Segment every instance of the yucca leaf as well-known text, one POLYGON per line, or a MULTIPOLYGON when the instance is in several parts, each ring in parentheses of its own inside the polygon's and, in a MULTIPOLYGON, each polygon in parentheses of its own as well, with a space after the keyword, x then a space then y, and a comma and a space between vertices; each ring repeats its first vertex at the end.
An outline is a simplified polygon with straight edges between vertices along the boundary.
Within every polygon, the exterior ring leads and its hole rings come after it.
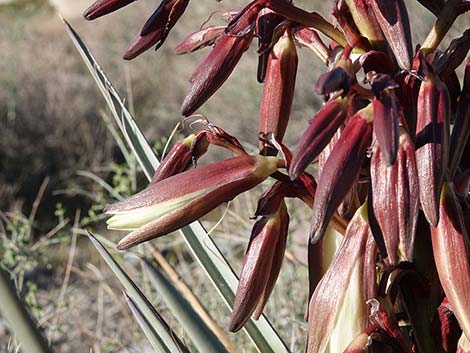
POLYGON ((210 330, 191 306, 169 280, 156 268, 150 264, 147 260, 143 259, 143 265, 149 276, 150 282, 161 297, 172 313, 181 325, 195 345, 199 352, 210 353, 227 353, 226 349, 212 331, 210 330))
POLYGON ((182 347, 180 342, 175 339, 176 335, 166 323, 162 319, 155 309, 136 285, 101 243, 88 231, 88 236, 90 240, 102 257, 121 283, 129 296, 133 300, 145 319, 147 320, 149 324, 158 335, 160 339, 151 341, 154 343, 160 343, 159 348, 160 351, 166 353, 177 353, 184 352, 184 346, 182 347))
POLYGON ((21 301, 13 284, 8 275, 4 270, 0 268, 0 316, 6 319, 9 327, 17 338, 20 344, 20 351, 26 353, 53 353, 52 349, 48 347, 47 343, 42 334, 40 329, 38 328, 26 309, 26 304, 21 301))
MULTIPOLYGON (((89 69, 101 91, 127 142, 133 150, 149 181, 159 163, 152 149, 138 127, 135 121, 124 105, 122 100, 113 87, 101 68, 79 36, 67 22, 62 19, 73 42, 89 69)), ((225 303, 231 308, 233 303, 238 283, 238 278, 212 239, 199 222, 195 222, 181 229, 182 234, 192 252, 194 257, 201 265, 221 295, 225 303)), ((245 330, 255 345, 258 351, 265 353, 289 353, 287 347, 265 317, 261 316, 256 322, 252 320, 245 325, 245 330)))
MULTIPOLYGON (((161 348, 166 346, 149 322, 142 313, 136 304, 128 294, 124 290, 124 295, 126 299, 128 305, 137 322, 141 328, 151 345, 156 352, 166 353, 171 351, 168 350, 161 351, 161 348)), ((159 316, 162 322, 162 325, 167 325, 164 320, 164 319, 159 316)), ((189 352, 186 347, 185 352, 189 352)))

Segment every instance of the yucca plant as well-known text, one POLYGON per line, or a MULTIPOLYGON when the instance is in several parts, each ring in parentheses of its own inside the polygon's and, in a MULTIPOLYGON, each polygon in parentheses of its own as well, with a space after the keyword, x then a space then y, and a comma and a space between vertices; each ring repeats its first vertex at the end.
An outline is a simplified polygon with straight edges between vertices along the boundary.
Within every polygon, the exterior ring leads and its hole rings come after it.
MULTIPOLYGON (((94 74, 124 133, 151 180, 148 187, 130 198, 107 207, 109 229, 131 231, 116 246, 121 251, 182 228, 185 237, 232 309, 229 331, 237 331, 247 324, 247 330, 261 352, 279 352, 287 350, 274 332, 259 323, 281 268, 289 231, 289 216, 285 198, 299 199, 313 209, 308 247, 309 287, 307 352, 470 352, 470 262, 468 228, 470 218, 469 191, 470 58, 465 61, 462 89, 456 72, 470 49, 470 29, 443 51, 439 49, 440 43, 457 18, 470 9, 470 2, 462 0, 419 1, 437 17, 429 35, 414 48, 408 14, 404 0, 338 0, 333 3, 334 25, 315 12, 307 12, 287 0, 254 0, 243 8, 225 11, 227 26, 207 26, 189 35, 175 50, 178 55, 213 46, 190 77, 190 89, 180 108, 183 116, 203 122, 202 128, 175 144, 158 168, 151 151, 115 92, 76 34, 71 34, 94 74), (256 36, 258 40, 258 81, 264 85, 259 118, 259 155, 249 155, 236 138, 195 113, 225 82, 256 36), (268 179, 273 181, 259 199, 253 228, 234 298, 234 279, 225 263, 214 265, 198 244, 208 238, 202 228, 194 234, 195 221, 222 204, 268 179), (297 47, 309 47, 328 68, 317 76, 316 92, 324 97, 325 104, 312 119, 293 152, 282 141, 288 124, 294 94, 298 60, 297 47), (192 168, 211 144, 230 150, 234 157, 201 167, 192 168), (337 237, 339 241, 333 260, 324 255, 337 237), (317 165, 314 174, 306 169, 312 164, 317 165)), ((163 0, 141 29, 124 54, 124 59, 132 59, 152 47, 160 48, 189 5, 189 0, 163 0)), ((84 14, 90 20, 118 9, 134 1, 98 0, 84 14)), ((147 333, 155 329, 150 321, 140 317, 147 333)))

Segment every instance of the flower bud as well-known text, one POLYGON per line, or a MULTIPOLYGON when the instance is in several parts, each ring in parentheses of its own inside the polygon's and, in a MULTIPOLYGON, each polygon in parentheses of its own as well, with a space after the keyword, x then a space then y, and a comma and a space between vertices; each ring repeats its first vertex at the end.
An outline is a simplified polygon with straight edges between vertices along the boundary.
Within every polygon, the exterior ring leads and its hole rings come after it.
POLYGON ((462 210, 454 192, 452 183, 445 182, 442 187, 439 206, 440 208, 440 214, 439 221, 436 227, 431 226, 431 238, 435 262, 440 281, 450 305, 452 306, 454 312, 465 335, 470 337, 470 290, 470 255, 469 241, 463 218, 462 210))
POLYGON ((190 80, 191 88, 182 105, 181 111, 184 116, 188 116, 192 113, 208 100, 227 79, 234 69, 243 54, 249 47, 253 38, 253 30, 245 35, 235 36, 228 34, 224 34, 216 43, 214 47, 211 51, 199 65, 193 73, 190 80))
POLYGON ((282 201, 276 213, 272 215, 263 217, 257 221, 253 228, 252 233, 244 259, 241 273, 229 326, 229 331, 234 332, 238 331, 246 322, 254 311, 255 317, 259 318, 270 295, 281 269, 285 251, 289 219, 284 201, 282 201))
POLYGON ((135 36, 123 56, 124 60, 131 60, 155 45, 156 45, 156 50, 162 46, 170 31, 184 12, 190 0, 163 0, 162 2, 146 23, 140 33, 135 36))
POLYGON ((374 145, 371 161, 371 180, 373 212, 382 232, 388 256, 387 263, 391 265, 395 265, 402 261, 413 261, 414 242, 419 209, 419 192, 417 170, 414 146, 405 130, 401 127, 397 161, 392 165, 388 165, 378 144, 374 145))
POLYGON ((83 16, 88 20, 92 20, 97 18, 115 11, 135 1, 136 0, 97 0, 84 12, 83 16))
POLYGON ((387 75, 383 75, 377 74, 371 85, 375 95, 373 102, 373 113, 374 111, 373 126, 374 133, 381 150, 383 156, 389 165, 393 165, 395 161, 398 147, 398 117, 399 105, 393 89, 396 87, 396 83, 387 75))
POLYGON ((305 169, 320 153, 326 146, 340 126, 345 120, 347 115, 348 99, 339 97, 326 103, 314 117, 300 139, 299 143, 294 153, 289 169, 289 175, 292 180, 296 179, 305 169))
POLYGON ((310 241, 314 243, 322 238, 333 214, 349 191, 357 178, 358 178, 361 166, 366 157, 367 149, 370 145, 372 137, 372 107, 369 105, 356 113, 347 123, 345 128, 341 134, 340 139, 335 145, 325 164, 319 180, 313 207, 313 215, 310 233, 310 241))
POLYGON ((410 27, 406 6, 403 0, 370 0, 369 3, 372 8, 381 29, 387 41, 395 56, 400 67, 405 70, 409 70, 411 67, 411 62, 413 55, 413 51, 410 27))
POLYGON ((355 337, 367 327, 367 280, 364 276, 364 267, 366 255, 366 244, 371 235, 367 215, 367 206, 363 205, 356 212, 347 229, 341 244, 332 261, 327 271, 316 288, 309 303, 308 334, 308 340, 307 353, 325 352, 328 347, 336 347, 335 352, 342 352, 355 337))
POLYGON ((255 28, 257 19, 261 10, 265 7, 264 1, 253 0, 240 11, 232 19, 226 28, 226 33, 237 36, 245 34, 251 31, 255 28))
POLYGON ((174 175, 182 172, 190 168, 207 151, 209 144, 207 140, 207 131, 201 131, 197 133, 189 135, 188 137, 175 143, 169 152, 162 161, 152 177, 150 184, 153 184, 174 175))
POLYGON ((342 95, 344 96, 348 93, 354 79, 348 67, 352 64, 348 58, 346 67, 338 66, 331 70, 321 75, 317 81, 315 91, 319 94, 323 95, 327 95, 336 91, 342 91, 342 95))
POLYGON ((273 39, 273 35, 276 27, 278 25, 283 21, 283 17, 280 16, 268 8, 263 8, 258 15, 256 31, 258 36, 258 62, 257 79, 259 83, 263 83, 265 79, 267 67, 270 56, 272 49, 271 47, 273 39))
MULTIPOLYGON (((294 42, 288 28, 274 46, 269 57, 262 98, 261 103, 259 119, 259 128, 260 136, 263 137, 271 133, 276 141, 281 142, 284 136, 290 116, 294 94, 298 60, 294 42)), ((269 155, 278 152, 263 138, 260 139, 260 148, 261 154, 269 155)))
POLYGON ((140 36, 145 36, 153 32, 157 29, 162 29, 166 33, 165 38, 170 30, 183 14, 186 8, 189 3, 189 0, 163 0, 158 7, 146 22, 142 28, 140 32, 140 36))
POLYGON ((443 179, 448 163, 449 127, 449 95, 446 86, 433 74, 431 73, 426 76, 425 81, 422 82, 419 93, 417 107, 416 152, 420 198, 421 207, 429 223, 436 226, 439 219, 439 197, 443 179))
POLYGON ((131 230, 132 232, 119 242, 118 249, 126 249, 140 243, 172 232, 196 220, 211 211, 219 205, 232 199, 239 194, 252 188, 260 183, 277 170, 277 158, 269 157, 243 155, 187 171, 149 185, 146 189, 124 201, 109 206, 104 210, 108 214, 114 215, 107 222, 109 229, 131 230))

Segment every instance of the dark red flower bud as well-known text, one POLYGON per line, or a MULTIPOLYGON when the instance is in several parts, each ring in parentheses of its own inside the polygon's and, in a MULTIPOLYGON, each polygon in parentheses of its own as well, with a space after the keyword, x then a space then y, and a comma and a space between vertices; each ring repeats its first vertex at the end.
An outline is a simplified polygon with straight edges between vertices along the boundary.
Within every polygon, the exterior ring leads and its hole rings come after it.
POLYGON ((256 318, 260 316, 265 305, 271 293, 280 271, 285 251, 289 219, 286 206, 283 201, 275 214, 263 217, 254 225, 251 236, 245 256, 235 299, 229 327, 229 331, 234 332, 238 331, 246 322, 252 313, 256 310, 256 318))
POLYGON ((317 81, 315 90, 318 94, 325 95, 338 91, 342 90, 343 97, 347 94, 352 84, 353 78, 350 71, 340 66, 338 66, 333 69, 321 75, 317 81))
POLYGON ((370 0, 369 3, 373 10, 379 25, 387 41, 395 56, 400 67, 405 70, 409 70, 411 67, 411 62, 413 55, 413 51, 410 26, 406 6, 403 0, 370 0))
POLYGON ((125 52, 123 56, 123 60, 131 60, 135 58, 144 52, 151 48, 161 40, 163 31, 161 30, 157 30, 145 36, 142 36, 138 33, 131 42, 125 52))
POLYGON ((279 237, 277 243, 275 247, 274 255, 272 259, 272 263, 271 268, 266 286, 255 310, 254 315, 255 319, 259 319, 270 296, 274 288, 276 282, 281 270, 286 248, 287 243, 288 229, 290 220, 286 205, 283 201, 279 210, 280 214, 281 230, 280 228, 279 237))
POLYGON ((373 108, 374 114, 373 123, 374 133, 382 152, 383 156, 389 165, 394 164, 396 157, 398 146, 398 118, 399 108, 398 101, 393 90, 397 85, 388 75, 378 74, 371 84, 375 95, 373 102, 373 108))
POLYGON ((225 26, 210 26, 203 29, 194 32, 187 36, 175 49, 175 54, 178 55, 189 53, 214 44, 222 35, 225 31, 225 26))
POLYGON ((305 169, 320 153, 326 146, 342 123, 345 121, 347 114, 347 108, 349 99, 339 97, 326 103, 314 117, 300 139, 299 143, 294 153, 289 169, 289 175, 292 180, 296 179, 305 169))
POLYGON ((235 16, 233 18, 227 26, 226 29, 226 33, 237 36, 246 34, 247 33, 253 31, 256 25, 256 22, 260 12, 265 6, 263 1, 258 0, 254 0, 246 6, 235 16))
POLYGON ((418 98, 417 109, 416 148, 416 157, 417 161, 420 199, 421 206, 426 217, 429 223, 436 226, 439 219, 439 197, 443 179, 448 163, 449 129, 449 116, 450 112, 449 101, 449 95, 446 86, 439 80, 435 74, 429 73, 421 85, 418 98))
POLYGON ((268 64, 261 103, 259 119, 260 147, 261 154, 272 155, 276 154, 277 150, 270 146, 264 137, 271 133, 277 142, 282 142, 290 116, 293 101, 298 60, 295 45, 288 28, 274 46, 269 56, 268 64))
POLYGON ((257 78, 258 82, 263 83, 265 78, 270 54, 274 31, 277 25, 283 21, 283 17, 278 15, 274 12, 267 8, 265 8, 260 11, 257 21, 257 25, 256 32, 259 38, 258 43, 258 65, 257 78))
POLYGON ((407 71, 403 71, 395 76, 394 80, 399 85, 395 91, 400 104, 403 110, 403 114, 411 136, 414 139, 416 129, 417 113, 417 103, 421 82, 418 76, 425 76, 427 73, 427 68, 424 59, 424 54, 422 51, 418 51, 413 61, 412 70, 417 73, 417 75, 411 74, 407 71))
POLYGON ((105 209, 105 213, 113 215, 107 222, 110 229, 132 230, 133 231, 119 242, 118 249, 123 250, 143 242, 172 232, 196 220, 211 211, 219 205, 232 199, 239 194, 254 187, 277 170, 278 158, 270 157, 244 155, 183 172, 150 185, 144 190, 128 199, 109 206, 105 209))
POLYGON ((310 241, 314 243, 321 239, 325 232, 331 217, 351 188, 356 179, 358 178, 361 166, 366 157, 366 153, 371 143, 372 135, 372 107, 370 105, 365 108, 357 112, 348 122, 339 139, 325 164, 319 180, 313 207, 313 215, 310 236, 310 241))
POLYGON ((189 0, 163 0, 158 7, 146 22, 142 28, 140 32, 140 36, 145 36, 158 29, 163 29, 165 35, 165 39, 170 30, 183 14, 186 8, 189 3, 189 0))
POLYGON ((92 20, 107 14, 115 11, 135 1, 136 0, 97 0, 84 12, 83 16, 88 20, 92 20))
POLYGON ((469 240, 463 218, 462 210, 458 201, 451 183, 445 182, 442 187, 439 204, 440 210, 440 215, 437 227, 431 226, 431 238, 435 262, 441 285, 465 335, 470 336, 470 256, 469 240))
POLYGON ((207 151, 209 144, 206 131, 202 131, 190 135, 184 139, 177 142, 174 145, 162 161, 154 174, 150 184, 153 184, 174 175, 182 172, 188 169, 195 164, 198 159, 207 151))
POLYGON ((388 256, 386 260, 388 264, 395 265, 402 261, 413 261, 414 242, 419 211, 419 198, 417 170, 414 146, 405 130, 401 127, 398 154, 396 162, 390 166, 385 160, 380 146, 375 144, 371 160, 371 180, 373 212, 382 232, 388 256))
POLYGON ((245 35, 235 36, 228 34, 224 34, 216 43, 214 47, 211 51, 198 66, 190 78, 191 88, 182 105, 181 111, 184 116, 189 116, 204 103, 220 88, 230 75, 243 54, 249 47, 253 38, 253 30, 245 35))
POLYGON ((133 40, 124 54, 123 58, 126 60, 130 60, 136 57, 156 44, 156 49, 160 48, 166 39, 170 31, 184 12, 190 0, 163 0, 162 2, 146 23, 141 31, 133 40))

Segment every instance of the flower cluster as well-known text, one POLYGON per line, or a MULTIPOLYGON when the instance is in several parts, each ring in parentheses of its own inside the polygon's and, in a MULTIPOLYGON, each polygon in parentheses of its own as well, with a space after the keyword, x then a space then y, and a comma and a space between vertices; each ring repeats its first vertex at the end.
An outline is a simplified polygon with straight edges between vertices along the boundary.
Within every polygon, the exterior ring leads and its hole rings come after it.
MULTIPOLYGON (((259 116, 259 155, 249 155, 235 137, 207 122, 202 129, 175 144, 146 189, 126 200, 109 206, 105 212, 113 215, 108 221, 109 228, 132 231, 117 246, 121 250, 177 230, 269 178, 275 182, 259 197, 256 219, 246 252, 230 323, 230 331, 238 331, 251 316, 259 317, 273 289, 282 265, 289 230, 289 216, 285 198, 297 198, 313 209, 308 248, 310 299, 308 305, 308 353, 339 352, 470 352, 470 245, 468 234, 470 223, 470 58, 465 59, 470 48, 470 28, 443 50, 437 48, 457 18, 470 9, 470 2, 465 0, 418 0, 437 17, 428 36, 417 47, 413 46, 408 14, 404 0, 336 0, 333 5, 334 25, 315 12, 307 12, 287 0, 254 0, 243 8, 224 12, 225 26, 209 25, 190 34, 176 49, 176 54, 183 54, 211 46, 210 51, 193 72, 189 81, 191 86, 181 108, 182 116, 191 116, 222 86, 254 39, 258 39, 258 81, 264 86, 259 116), (292 151, 282 143, 289 121, 295 88, 299 47, 310 48, 327 67, 319 77, 314 90, 324 98, 324 103, 301 136, 296 149, 292 151), (236 157, 192 169, 211 144, 230 149, 236 157), (464 61, 462 88, 457 72, 464 61), (315 177, 306 170, 312 163, 317 166, 315 177)), ((131 59, 153 46, 160 47, 187 7, 190 0, 163 0, 126 51, 124 58, 131 59)), ((85 12, 86 19, 93 19, 127 5, 133 1, 99 0, 85 12)))

